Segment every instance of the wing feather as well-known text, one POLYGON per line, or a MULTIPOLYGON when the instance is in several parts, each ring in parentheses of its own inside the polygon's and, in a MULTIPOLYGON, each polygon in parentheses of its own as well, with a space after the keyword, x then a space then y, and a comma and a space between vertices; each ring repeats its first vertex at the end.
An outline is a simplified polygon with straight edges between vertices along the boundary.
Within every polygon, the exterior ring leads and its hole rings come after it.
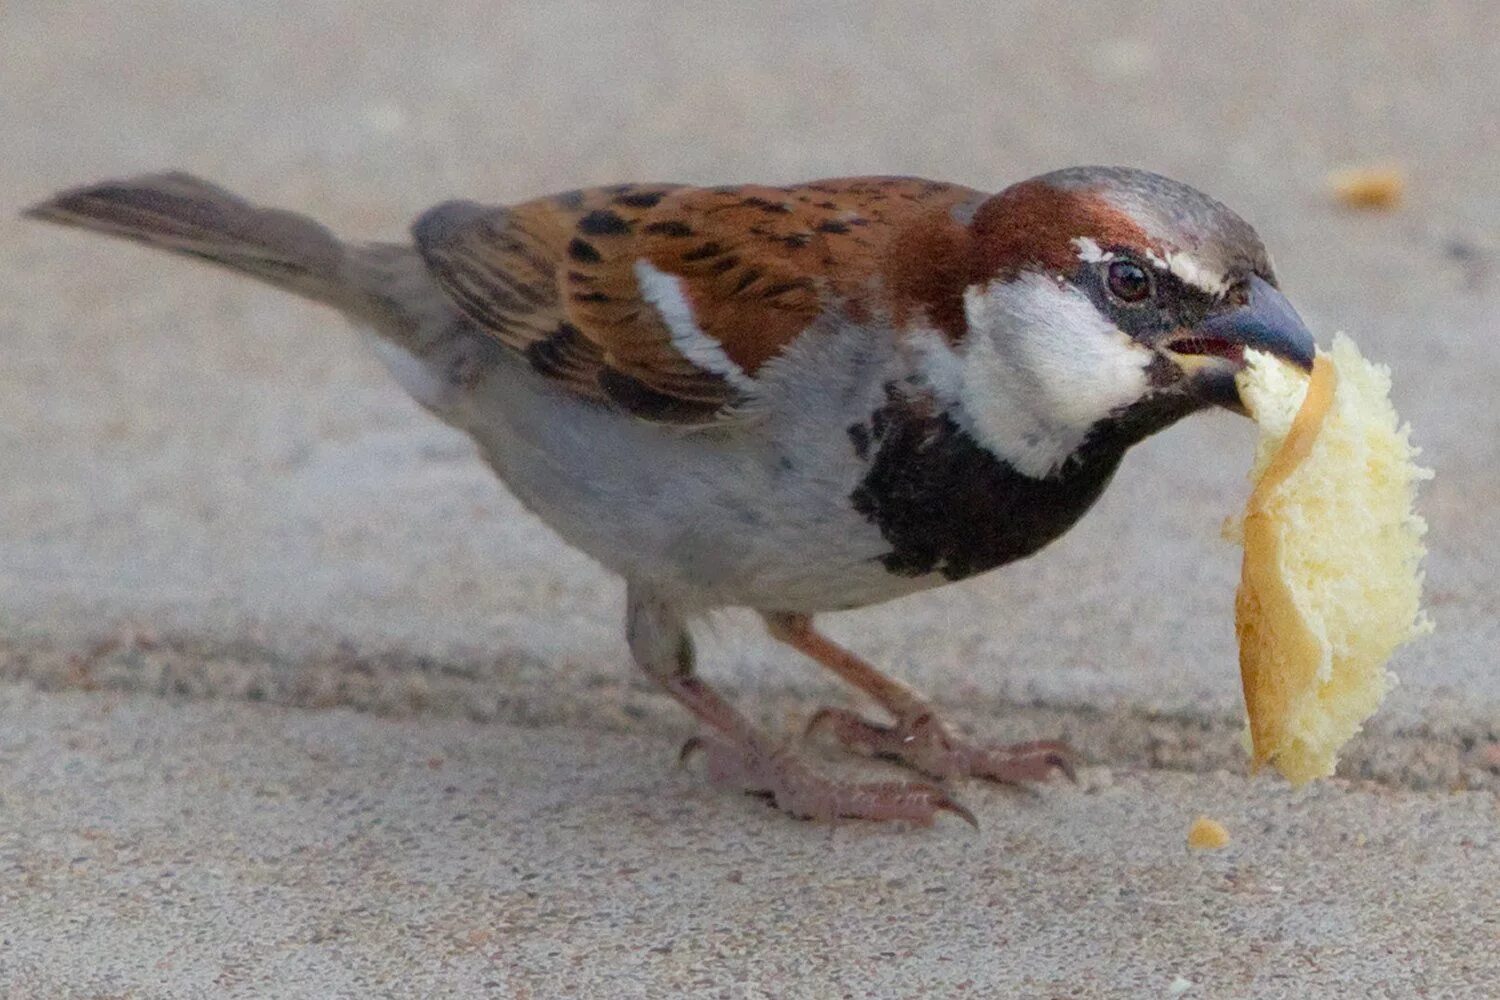
POLYGON ((785 188, 754 186, 703 188, 658 184, 629 185, 573 191, 502 209, 452 201, 426 212, 413 227, 413 239, 438 284, 469 317, 544 373, 586 398, 607 400, 645 419, 692 424, 724 421, 753 395, 755 374, 830 310, 840 310, 857 321, 877 309, 900 313, 900 303, 891 303, 887 256, 899 233, 933 223, 960 229, 956 216, 984 196, 972 189, 912 178, 873 177, 832 180, 785 188))

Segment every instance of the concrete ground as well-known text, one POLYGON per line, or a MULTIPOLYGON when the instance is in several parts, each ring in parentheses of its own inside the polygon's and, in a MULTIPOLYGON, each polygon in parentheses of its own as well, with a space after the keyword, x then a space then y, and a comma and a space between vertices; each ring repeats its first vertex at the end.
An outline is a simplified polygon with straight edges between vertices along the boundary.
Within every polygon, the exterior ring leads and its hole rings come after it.
MULTIPOLYGON (((13 997, 725 996, 1322 997, 1494 996, 1500 989, 1500 497, 1500 70, 1496 5, 1230 5, 795 3, 198 3, 5 2, 0 16, 0 687, 0 990, 13 997), (425 205, 455 195, 500 202, 566 186, 626 179, 782 181, 866 171, 918 173, 987 187, 1072 162, 1133 162, 1197 183, 1249 216, 1273 250, 1286 289, 1316 330, 1345 329, 1396 370, 1395 398, 1438 474, 1422 500, 1432 527, 1428 593, 1438 632, 1397 657, 1402 686, 1350 751, 1341 778, 1302 792, 1244 773, 1230 609, 1238 555, 1217 537, 1220 520, 1242 502, 1253 428, 1228 416, 1195 419, 1138 449, 1097 511, 1039 558, 985 578, 828 621, 830 631, 930 692, 970 728, 1008 738, 1065 735, 1091 757, 1079 786, 1051 785, 1035 797, 963 785, 982 830, 947 821, 928 831, 798 825, 671 764, 690 724, 630 671, 620 632, 622 587, 518 510, 461 439, 418 411, 332 315, 248 283, 126 246, 19 222, 13 211, 62 185, 142 170, 184 167, 358 237, 392 237, 425 205), (1411 191, 1398 211, 1356 214, 1331 204, 1323 178, 1336 165, 1383 161, 1404 165, 1411 191), (1219 853, 1188 852, 1183 835, 1200 812, 1224 821, 1234 841, 1219 853)), ((838 690, 731 613, 703 635, 704 668, 757 717, 788 732, 838 690)))

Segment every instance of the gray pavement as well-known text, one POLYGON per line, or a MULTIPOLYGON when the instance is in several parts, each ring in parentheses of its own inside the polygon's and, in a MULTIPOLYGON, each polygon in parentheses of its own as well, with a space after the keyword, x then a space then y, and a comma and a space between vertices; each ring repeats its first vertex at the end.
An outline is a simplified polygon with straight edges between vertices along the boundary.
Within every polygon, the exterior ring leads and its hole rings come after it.
MULTIPOLYGON (((725 995, 980 996, 1171 996, 1318 996, 1492 996, 1500 979, 1496 790, 1500 788, 1500 154, 1500 9, 1491 4, 1363 5, 701 4, 54 3, 12 0, 0 7, 0 302, 0 886, 0 984, 17 996, 725 995), (988 187, 1075 161, 1143 164, 1205 187, 1258 224, 1292 297, 1317 330, 1345 329, 1396 372, 1395 398, 1438 474, 1422 501, 1432 526, 1429 593, 1438 633, 1397 657, 1402 686, 1351 752, 1344 778, 1303 793, 1243 774, 1230 608, 1238 558, 1217 527, 1243 499, 1253 428, 1226 416, 1193 420, 1139 449, 1097 511, 1038 559, 966 584, 827 620, 831 630, 996 736, 1068 735, 1095 760, 1080 789, 1050 788, 1036 800, 965 786, 984 828, 905 832, 797 826, 669 766, 688 722, 631 675, 620 634, 621 586, 550 536, 494 484, 465 442, 408 403, 339 320, 312 306, 134 248, 20 223, 12 210, 65 184, 160 167, 184 167, 358 237, 392 237, 425 205, 455 195, 502 202, 565 186, 633 178, 784 181, 851 172, 912 172, 988 187), (1389 160, 1406 166, 1412 189, 1398 212, 1353 214, 1330 204, 1321 183, 1335 165, 1389 160), (1198 811, 1224 819, 1236 839, 1223 853, 1187 854, 1182 834, 1198 811)), ((834 687, 759 635, 746 615, 727 614, 703 635, 705 669, 763 721, 791 731, 834 687)))
POLYGON ((662 732, 379 718, 339 709, 319 713, 219 702, 160 703, 143 697, 9 690, 0 705, 29 724, 0 738, 4 817, 24 817, 27 837, 2 858, 5 962, 21 995, 338 997, 484 995, 521 997, 804 996, 1171 996, 1173 983, 1193 983, 1187 996, 1418 996, 1491 995, 1500 927, 1492 902, 1500 812, 1493 795, 1420 794, 1328 784, 1301 795, 1227 775, 1094 769, 1082 787, 1054 787, 1029 800, 995 788, 971 791, 984 832, 956 824, 931 833, 796 824, 663 766, 662 732), (1236 840, 1213 854, 1185 848, 1189 808, 1219 816, 1236 840))

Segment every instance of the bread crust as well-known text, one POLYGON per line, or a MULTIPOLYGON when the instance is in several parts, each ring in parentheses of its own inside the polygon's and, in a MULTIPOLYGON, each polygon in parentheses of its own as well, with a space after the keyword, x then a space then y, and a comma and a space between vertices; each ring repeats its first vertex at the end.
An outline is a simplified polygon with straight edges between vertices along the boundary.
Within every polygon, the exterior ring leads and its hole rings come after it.
POLYGON ((1332 407, 1337 381, 1334 365, 1327 355, 1318 354, 1304 400, 1285 439, 1253 489, 1243 520, 1243 554, 1240 585, 1236 597, 1236 630, 1239 643, 1241 678, 1250 725, 1252 771, 1270 762, 1286 742, 1292 701, 1317 681, 1316 672, 1321 656, 1320 640, 1306 622, 1283 576, 1279 532, 1268 503, 1277 489, 1307 459, 1332 407))

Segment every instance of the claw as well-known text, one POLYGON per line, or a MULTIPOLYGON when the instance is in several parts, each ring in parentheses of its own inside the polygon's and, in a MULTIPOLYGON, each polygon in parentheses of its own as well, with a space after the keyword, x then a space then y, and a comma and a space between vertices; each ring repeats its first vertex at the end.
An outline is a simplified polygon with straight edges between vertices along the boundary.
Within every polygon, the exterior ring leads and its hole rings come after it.
POLYGON ((934 801, 935 808, 953 813, 971 826, 974 830, 978 831, 980 826, 975 815, 960 803, 945 794, 934 801))
POLYGON ((1046 759, 1049 766, 1063 774, 1070 783, 1077 784, 1078 780, 1077 769, 1070 753, 1053 753, 1048 755, 1046 759))
POLYGON ((705 740, 700 736, 693 736, 684 742, 678 754, 678 767, 685 766, 695 752, 705 751, 705 740))
MULTIPOLYGON (((1037 780, 1042 780, 1053 771, 1059 772, 1071 782, 1077 784, 1077 765, 1080 759, 1079 754, 1064 742, 1053 740, 1038 740, 1009 746, 1002 748, 1007 763, 1037 762, 1039 774, 1037 780)), ((982 753, 977 756, 981 759, 986 755, 982 753)))

